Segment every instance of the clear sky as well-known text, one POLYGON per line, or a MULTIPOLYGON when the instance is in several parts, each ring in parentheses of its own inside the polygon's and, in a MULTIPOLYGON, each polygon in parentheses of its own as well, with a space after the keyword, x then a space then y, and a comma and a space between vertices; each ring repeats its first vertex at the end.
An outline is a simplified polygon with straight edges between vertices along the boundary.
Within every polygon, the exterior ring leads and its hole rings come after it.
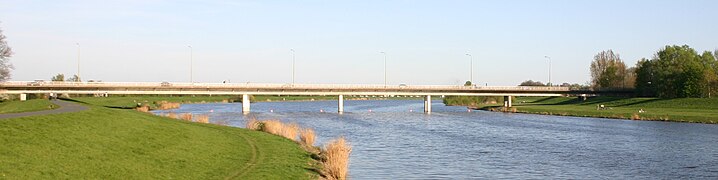
POLYGON ((602 50, 613 49, 632 67, 639 58, 649 58, 664 45, 687 44, 700 51, 718 49, 718 0, 668 1, 659 0, 533 1, 365 1, 173 1, 151 0, 111 1, 66 1, 0 0, 0 25, 16 55, 11 60, 15 67, 12 80, 48 79, 58 73, 75 74, 77 70, 77 43, 80 43, 80 73, 83 80, 168 82, 188 82, 190 69, 190 43, 193 48, 195 82, 248 82, 291 83, 291 48, 296 50, 296 83, 384 84, 383 51, 387 52, 389 84, 460 84, 469 79, 469 52, 473 55, 475 83, 492 85, 515 85, 528 79, 546 82, 548 78, 548 61, 544 56, 552 56, 552 83, 585 83, 590 80, 589 65, 594 55, 602 50))

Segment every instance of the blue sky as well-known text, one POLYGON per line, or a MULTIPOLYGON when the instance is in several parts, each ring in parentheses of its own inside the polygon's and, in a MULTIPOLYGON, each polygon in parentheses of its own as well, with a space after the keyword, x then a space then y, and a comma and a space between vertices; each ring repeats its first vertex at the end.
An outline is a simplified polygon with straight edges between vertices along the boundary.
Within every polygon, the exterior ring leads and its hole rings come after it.
POLYGON ((589 65, 594 55, 602 50, 613 49, 632 67, 639 58, 649 58, 664 45, 687 44, 700 51, 718 49, 718 26, 715 22, 718 15, 718 1, 514 1, 198 1, 133 0, 129 1, 58 1, 0 0, 0 25, 16 55, 10 61, 16 66, 12 80, 48 79, 58 73, 75 74, 77 70, 77 42, 81 50, 80 73, 84 80, 90 79, 108 81, 189 82, 190 51, 187 45, 192 44, 194 53, 194 80, 198 82, 250 82, 291 83, 291 47, 296 50, 296 83, 383 84, 383 51, 387 51, 389 84, 460 84, 469 79, 469 52, 474 56, 474 82, 491 85, 516 85, 525 80, 548 81, 548 63, 544 56, 552 56, 552 82, 585 83, 590 80, 589 65))

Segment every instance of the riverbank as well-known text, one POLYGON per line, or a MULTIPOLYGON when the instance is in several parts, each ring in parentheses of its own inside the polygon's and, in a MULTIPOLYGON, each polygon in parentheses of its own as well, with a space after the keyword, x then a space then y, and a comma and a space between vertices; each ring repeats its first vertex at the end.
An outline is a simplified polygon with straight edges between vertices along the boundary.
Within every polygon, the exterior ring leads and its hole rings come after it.
POLYGON ((97 105, 87 105, 90 109, 79 112, 25 117, 0 120, 0 141, 4 146, 0 150, 0 177, 14 179, 141 179, 149 178, 160 179, 315 179, 318 175, 311 164, 314 160, 296 142, 269 134, 232 127, 183 121, 126 109, 109 108, 97 105))
MULTIPOLYGON (((705 123, 713 124, 718 123, 718 98, 679 98, 675 99, 641 98, 601 97, 593 97, 583 101, 576 97, 516 97, 513 101, 513 108, 507 110, 511 112, 550 115, 623 119, 678 122, 705 123)), ((502 111, 502 104, 486 104, 476 103, 472 108, 476 109, 487 110, 502 111)))

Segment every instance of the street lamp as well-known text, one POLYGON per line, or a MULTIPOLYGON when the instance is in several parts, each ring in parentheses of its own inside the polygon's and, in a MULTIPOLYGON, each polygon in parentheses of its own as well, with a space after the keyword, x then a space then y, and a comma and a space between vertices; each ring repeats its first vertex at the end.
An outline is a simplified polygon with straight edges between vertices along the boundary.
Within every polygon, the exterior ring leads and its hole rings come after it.
POLYGON ((193 47, 190 45, 186 46, 190 48, 190 83, 193 83, 193 47))
POLYGON ((383 52, 379 52, 382 53, 384 56, 384 85, 386 89, 387 86, 387 63, 386 52, 382 51, 383 52))
POLYGON ((292 87, 295 83, 295 63, 296 65, 295 56, 295 51, 292 47, 292 49, 290 49, 290 51, 292 55, 292 87))
POLYGON ((548 59, 549 64, 548 75, 548 81, 547 85, 549 85, 550 87, 551 81, 551 57, 549 56, 543 56, 548 59))
POLYGON ((470 57, 470 82, 473 86, 474 83, 473 78, 473 58, 471 54, 467 53, 465 55, 470 57))
POLYGON ((76 43, 77 49, 77 79, 74 81, 79 82, 81 81, 80 76, 80 44, 78 43, 76 43))

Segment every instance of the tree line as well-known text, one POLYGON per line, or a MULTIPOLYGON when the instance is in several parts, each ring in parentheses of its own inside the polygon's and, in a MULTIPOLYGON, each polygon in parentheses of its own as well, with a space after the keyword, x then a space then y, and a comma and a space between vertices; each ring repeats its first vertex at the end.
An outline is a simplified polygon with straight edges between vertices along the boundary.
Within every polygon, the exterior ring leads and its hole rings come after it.
POLYGON ((591 86, 594 88, 634 88, 637 96, 669 98, 700 97, 710 97, 718 92, 718 62, 716 58, 718 55, 718 50, 713 52, 707 51, 700 53, 687 45, 679 46, 674 45, 663 47, 655 53, 651 59, 643 58, 636 63, 635 67, 627 67, 618 54, 610 50, 600 52, 595 56, 590 66, 591 76, 591 86))

